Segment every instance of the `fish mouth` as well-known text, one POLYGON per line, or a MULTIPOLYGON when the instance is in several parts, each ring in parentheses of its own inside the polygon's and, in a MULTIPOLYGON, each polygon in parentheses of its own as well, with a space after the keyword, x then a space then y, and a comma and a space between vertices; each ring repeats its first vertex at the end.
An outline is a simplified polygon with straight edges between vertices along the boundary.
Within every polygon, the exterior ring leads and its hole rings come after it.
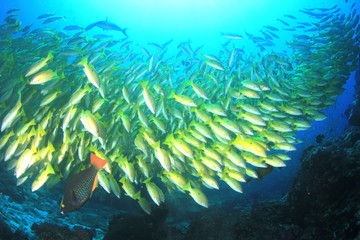
POLYGON ((60 208, 60 212, 61 214, 65 214, 73 211, 69 210, 71 211, 64 209, 66 208, 60 208))
POLYGON ((65 213, 64 209, 60 206, 60 213, 63 214, 65 213))
POLYGON ((60 213, 63 214, 65 213, 64 209, 60 206, 60 213))
POLYGON ((60 204, 60 212, 61 214, 65 214, 66 213, 64 208, 63 205, 64 207, 63 200, 64 202, 64 198, 63 196, 60 204))

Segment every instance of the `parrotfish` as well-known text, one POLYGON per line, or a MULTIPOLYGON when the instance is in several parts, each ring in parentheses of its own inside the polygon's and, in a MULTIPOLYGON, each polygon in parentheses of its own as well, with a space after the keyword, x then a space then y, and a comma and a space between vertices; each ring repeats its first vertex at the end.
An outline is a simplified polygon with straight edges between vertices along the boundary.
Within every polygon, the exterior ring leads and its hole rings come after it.
POLYGON ((72 212, 81 208, 89 199, 92 193, 95 189, 97 185, 97 175, 98 171, 102 169, 107 162, 107 160, 104 160, 91 153, 91 167, 79 172, 70 179, 66 184, 63 198, 62 198, 60 210, 62 214, 72 212))

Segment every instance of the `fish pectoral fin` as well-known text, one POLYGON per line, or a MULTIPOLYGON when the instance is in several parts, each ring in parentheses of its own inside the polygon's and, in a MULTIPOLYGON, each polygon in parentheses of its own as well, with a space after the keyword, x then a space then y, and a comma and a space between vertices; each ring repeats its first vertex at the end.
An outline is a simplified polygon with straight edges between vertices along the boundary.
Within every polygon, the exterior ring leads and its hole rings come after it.
POLYGON ((76 202, 74 203, 78 202, 78 198, 76 196, 75 191, 72 191, 72 198, 73 202, 76 202))

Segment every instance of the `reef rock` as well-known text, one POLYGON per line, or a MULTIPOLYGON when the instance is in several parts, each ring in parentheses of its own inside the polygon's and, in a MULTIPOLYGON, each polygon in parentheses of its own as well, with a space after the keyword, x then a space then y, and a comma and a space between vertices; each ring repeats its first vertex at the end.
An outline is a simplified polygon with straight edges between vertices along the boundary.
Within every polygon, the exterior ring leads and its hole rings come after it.
POLYGON ((61 240, 89 240, 93 239, 94 235, 93 231, 92 231, 88 229, 77 226, 75 226, 72 230, 67 227, 49 223, 44 223, 38 224, 34 223, 31 228, 41 240, 54 240, 52 239, 61 240))
POLYGON ((6 222, 2 219, 0 217, 0 240, 2 240, 11 239, 13 235, 13 234, 10 228, 6 222))
POLYGON ((317 146, 309 147, 303 154, 301 169, 288 196, 289 216, 293 222, 303 228, 306 235, 311 235, 317 239, 355 239, 355 237, 360 237, 359 233, 360 229, 360 194, 359 190, 360 184, 360 128, 352 127, 346 131, 344 135, 335 141, 326 143, 324 146, 317 146))
POLYGON ((167 225, 165 223, 166 217, 168 212, 166 208, 155 208, 151 215, 141 214, 124 213, 114 216, 113 217, 109 224, 109 232, 105 235, 104 240, 126 239, 149 240, 154 240, 167 239, 167 235, 169 230, 167 225))

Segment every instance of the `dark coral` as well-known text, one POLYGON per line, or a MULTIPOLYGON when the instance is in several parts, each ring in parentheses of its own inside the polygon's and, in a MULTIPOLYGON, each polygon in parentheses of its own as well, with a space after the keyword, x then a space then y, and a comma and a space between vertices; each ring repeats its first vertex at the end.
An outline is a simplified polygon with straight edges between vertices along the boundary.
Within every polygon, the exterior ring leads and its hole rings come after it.
POLYGON ((89 240, 93 239, 94 235, 94 232, 88 229, 82 227, 76 226, 72 229, 72 230, 67 227, 63 226, 59 226, 55 224, 45 223, 38 224, 34 223, 31 228, 41 240, 54 240, 52 239, 61 240, 89 240))
POLYGON ((26 193, 22 187, 23 186, 16 187, 16 179, 8 172, 1 169, 4 165, 3 161, 2 163, 1 161, 0 170, 0 194, 6 195, 10 197, 14 201, 21 204, 22 203, 26 200, 26 193))
POLYGON ((13 235, 13 234, 10 228, 6 222, 1 218, 0 219, 0 240, 11 239, 13 235))
POLYGON ((312 232, 320 237, 319 239, 354 239, 359 234, 360 226, 360 181, 360 129, 353 127, 346 131, 341 138, 322 147, 310 147, 304 153, 302 160, 302 167, 289 194, 287 201, 290 208, 290 216, 294 223, 307 230, 313 228, 312 232))
POLYGON ((26 233, 24 229, 21 227, 18 228, 15 232, 14 234, 11 230, 11 229, 4 219, 0 218, 0 240, 28 240, 29 238, 26 233))
POLYGON ((113 217, 109 224, 109 229, 107 234, 105 235, 104 240, 123 239, 146 240, 154 240, 167 239, 168 227, 165 223, 166 217, 168 213, 166 206, 162 206, 162 207, 154 209, 151 215, 141 214, 122 213, 113 217))

